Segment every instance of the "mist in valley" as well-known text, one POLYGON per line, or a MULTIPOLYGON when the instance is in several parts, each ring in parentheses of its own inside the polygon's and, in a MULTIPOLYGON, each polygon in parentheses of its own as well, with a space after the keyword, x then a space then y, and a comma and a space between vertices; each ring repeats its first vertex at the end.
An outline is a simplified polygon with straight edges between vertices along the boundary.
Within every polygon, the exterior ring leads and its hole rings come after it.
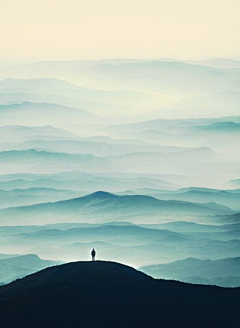
POLYGON ((240 124, 240 62, 227 59, 195 60, 184 60, 110 59, 108 60, 43 62, 13 65, 1 65, 0 70, 0 262, 1 271, 0 283, 4 284, 49 266, 70 261, 89 260, 91 248, 97 249, 97 259, 116 261, 133 266, 157 278, 181 280, 185 282, 233 287, 240 286, 240 124))

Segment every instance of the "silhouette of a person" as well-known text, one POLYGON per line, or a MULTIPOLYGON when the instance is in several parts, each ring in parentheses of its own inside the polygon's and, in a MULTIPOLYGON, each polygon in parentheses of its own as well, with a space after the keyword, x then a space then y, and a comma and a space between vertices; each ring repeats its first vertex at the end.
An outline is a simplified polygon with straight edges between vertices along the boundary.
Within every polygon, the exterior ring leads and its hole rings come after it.
POLYGON ((95 261, 96 252, 94 248, 93 248, 91 252, 92 260, 93 261, 95 261))

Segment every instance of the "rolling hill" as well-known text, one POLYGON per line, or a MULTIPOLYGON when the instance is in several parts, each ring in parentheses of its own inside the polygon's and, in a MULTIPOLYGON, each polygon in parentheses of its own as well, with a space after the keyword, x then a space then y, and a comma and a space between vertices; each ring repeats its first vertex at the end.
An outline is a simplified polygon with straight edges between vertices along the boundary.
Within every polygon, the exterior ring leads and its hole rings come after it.
POLYGON ((86 327, 100 326, 109 327, 147 327, 159 326, 166 327, 204 327, 209 326, 214 328, 218 327, 239 327, 238 302, 240 294, 240 289, 227 289, 216 287, 191 285, 172 281, 156 280, 130 267, 112 262, 94 261, 96 262, 77 262, 49 268, 5 286, 0 287, 0 308, 1 322, 10 325, 15 323, 28 326, 35 322, 34 326, 74 326, 82 325, 86 327))

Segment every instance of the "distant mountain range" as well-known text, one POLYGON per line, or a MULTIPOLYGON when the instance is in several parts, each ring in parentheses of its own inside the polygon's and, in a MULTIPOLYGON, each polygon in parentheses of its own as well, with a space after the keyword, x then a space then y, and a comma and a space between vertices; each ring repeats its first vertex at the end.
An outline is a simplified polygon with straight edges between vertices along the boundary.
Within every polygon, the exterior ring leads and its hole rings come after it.
POLYGON ((21 224, 37 223, 45 223, 64 222, 64 220, 71 218, 80 222, 87 217, 95 222, 99 221, 106 222, 112 221, 114 217, 120 220, 125 220, 137 222, 144 218, 156 218, 160 216, 170 215, 179 216, 203 216, 221 214, 229 214, 233 212, 226 207, 212 203, 202 204, 191 203, 172 200, 168 201, 161 200, 148 196, 135 195, 133 196, 119 196, 109 193, 100 191, 89 195, 69 200, 23 207, 4 209, 0 210, 0 220, 1 224, 18 224, 21 220, 21 224))
MULTIPOLYGON (((116 145, 114 142, 114 138, 112 143, 96 141, 92 138, 86 138, 81 140, 75 139, 68 139, 64 140, 61 136, 59 139, 55 138, 55 140, 41 140, 41 136, 39 139, 31 140, 20 143, 4 143, 0 144, 2 150, 24 150, 31 149, 54 152, 64 152, 70 154, 90 154, 94 156, 98 156, 102 157, 107 156, 112 156, 128 154, 132 154, 142 152, 152 152, 167 153, 188 150, 188 147, 180 147, 162 146, 154 144, 139 145, 129 142, 125 143, 123 139, 121 144, 121 139, 116 145)), ((47 135, 46 137, 42 139, 47 139, 47 135)))
POLYGON ((149 109, 152 109, 151 115, 161 117, 171 117, 172 110, 175 117, 189 117, 189 109, 192 117, 206 116, 210 117, 228 114, 235 114, 239 105, 239 100, 232 96, 220 97, 226 92, 239 93, 239 74, 238 69, 239 61, 224 59, 214 59, 206 61, 189 61, 185 62, 171 59, 141 60, 123 59, 112 59, 99 61, 68 61, 56 62, 52 61, 1 67, 0 74, 8 78, 0 82, 2 104, 27 101, 36 102, 48 102, 71 107, 77 107, 107 117, 127 117, 130 112, 132 117, 149 116, 149 109))
MULTIPOLYGON (((224 160, 224 156, 216 153, 211 149, 206 146, 201 148, 167 153, 151 152, 140 152, 115 156, 109 156, 101 157, 88 154, 71 154, 47 151, 38 151, 34 149, 22 150, 13 150, 0 152, 0 167, 4 173, 8 169, 8 173, 15 173, 28 170, 29 173, 55 173, 65 171, 77 171, 88 170, 94 172, 123 172, 148 173, 150 169, 152 173, 164 174, 168 168, 169 174, 187 174, 187 172, 194 172, 197 168, 204 169, 208 165, 218 165, 224 160)), ((237 164, 234 163, 234 169, 237 170, 237 164)), ((226 171, 229 167, 226 165, 226 171)))
POLYGON ((159 133, 159 138, 162 133, 162 138, 165 134, 169 137, 173 137, 179 134, 181 135, 192 132, 191 133, 203 130, 203 131, 216 132, 219 130, 221 132, 229 132, 238 130, 238 124, 240 121, 240 116, 230 116, 214 118, 185 119, 174 119, 170 120, 162 119, 158 119, 135 123, 117 125, 104 128, 103 130, 113 135, 119 136, 124 135, 126 136, 137 135, 138 132, 138 137, 147 132, 152 132, 159 133))
POLYGON ((7 142, 22 142, 30 139, 30 140, 38 138, 54 138, 58 140, 64 138, 68 139, 69 138, 73 138, 77 136, 73 133, 69 131, 51 126, 37 126, 31 127, 33 126, 15 125, 6 125, 4 126, 0 126, 0 138, 1 142, 6 142, 6 136, 8 136, 7 142))
POLYGON ((57 172, 66 170, 70 168, 77 170, 85 169, 92 167, 100 170, 100 168, 109 168, 109 163, 105 158, 97 157, 90 155, 74 154, 58 153, 41 151, 37 151, 33 149, 19 151, 11 150, 13 151, 0 152, 0 167, 4 168, 8 167, 9 171, 12 167, 13 172, 19 172, 20 168, 38 173, 43 172, 49 173, 50 172, 57 172))
POLYGON ((131 327, 156 326, 160 325, 164 327, 203 327, 208 325, 214 328, 218 327, 237 327, 239 323, 238 309, 239 289, 225 289, 217 287, 190 285, 172 281, 156 280, 127 266, 112 262, 94 261, 96 262, 81 262, 71 263, 46 269, 10 284, 0 288, 0 308, 1 322, 10 325, 14 323, 23 324, 28 327, 35 320, 37 326, 42 326, 44 322, 49 326, 72 325, 97 326, 101 323, 105 327, 119 327, 126 326, 131 327))
POLYGON ((156 278, 171 279, 179 280, 184 282, 193 283, 197 283, 211 285, 218 285, 224 287, 238 287, 240 284, 240 257, 236 258, 232 258, 210 261, 212 260, 201 260, 193 258, 190 258, 173 262, 172 263, 152 265, 138 268, 142 271, 156 278))
POLYGON ((104 173, 96 172, 98 173, 79 171, 68 171, 66 172, 62 172, 50 174, 41 174, 21 173, 0 175, 0 188, 4 190, 40 188, 66 189, 76 191, 87 191, 86 194, 99 189, 104 186, 105 190, 116 191, 123 190, 124 187, 133 188, 131 187, 138 188, 142 187, 151 188, 157 188, 167 190, 172 190, 177 189, 178 186, 170 181, 175 181, 178 183, 184 181, 184 177, 169 174, 163 175, 155 175, 133 174, 115 173, 104 173))
MULTIPOLYGON (((0 81, 0 105, 11 105, 30 102, 35 103, 38 109, 38 104, 49 103, 53 104, 55 106, 71 107, 70 112, 74 108, 82 108, 87 116, 87 112, 104 115, 108 114, 112 115, 113 108, 118 115, 122 112, 126 113, 126 110, 131 109, 135 110, 139 107, 150 105, 154 105, 156 102, 154 95, 150 95, 145 92, 124 89, 107 90, 104 86, 92 87, 81 87, 66 81, 66 80, 42 77, 43 78, 23 79, 10 78, 0 81)), ((49 73, 45 75, 49 77, 49 73)))
POLYGON ((199 132, 203 132, 208 133, 208 132, 219 133, 240 133, 240 123, 230 122, 217 122, 209 125, 203 126, 199 126, 194 127, 195 130, 199 132))
POLYGON ((130 193, 133 195, 147 195, 151 196, 160 200, 176 200, 192 202, 203 203, 212 202, 226 206, 231 208, 234 210, 240 210, 240 189, 230 190, 223 190, 204 188, 195 188, 185 188, 179 189, 175 191, 163 191, 155 189, 150 189, 142 188, 137 190, 131 191, 126 191, 125 195, 126 194, 130 193))
POLYGON ((45 260, 40 259, 38 256, 31 254, 28 255, 16 256, 11 256, 1 259, 0 260, 0 283, 4 284, 23 277, 34 272, 38 271, 50 266, 56 265, 61 263, 61 262, 45 260))
POLYGON ((212 59, 200 60, 189 61, 187 62, 201 65, 207 65, 212 67, 221 68, 227 68, 231 69, 236 68, 240 68, 240 61, 226 58, 210 58, 212 59))
POLYGON ((200 224, 195 222, 177 221, 173 221, 175 222, 170 222, 158 224, 143 224, 139 225, 147 228, 160 229, 165 229, 176 232, 183 233, 192 233, 196 232, 199 233, 204 232, 206 233, 211 232, 215 232, 232 231, 236 231, 240 229, 240 223, 238 222, 234 223, 215 225, 217 224, 200 224))
MULTIPOLYGON (((5 208, 10 207, 14 204, 15 207, 26 205, 30 205, 49 202, 54 201, 65 200, 85 195, 87 193, 80 192, 76 192, 69 190, 65 190, 49 188, 29 188, 25 189, 15 189, 7 191, 3 190, 0 190, 0 208, 5 208)), ((1 181, 0 183, 1 187, 2 185, 1 181)))
POLYGON ((231 216, 224 216, 218 221, 214 221, 215 217, 211 217, 213 224, 209 226, 209 218, 204 219, 208 224, 197 224, 193 222, 170 222, 162 224, 147 224, 146 218, 142 221, 146 223, 138 225, 123 221, 93 224, 89 223, 93 219, 89 219, 87 224, 85 218, 84 223, 77 223, 75 218, 70 216, 62 223, 49 224, 44 226, 39 225, 40 219, 36 218, 33 225, 21 225, 10 226, 11 220, 6 220, 6 226, 0 226, 0 253, 17 254, 17 253, 26 254, 32 253, 36 254, 42 258, 64 261, 88 260, 93 247, 97 248, 98 258, 106 260, 114 260, 137 267, 154 263, 166 263, 190 257, 198 258, 203 260, 207 258, 211 260, 234 257, 239 257, 240 235, 239 218, 231 218, 231 216), (221 220, 228 223, 223 225, 221 220), (239 223, 231 223, 235 221, 239 223))
POLYGON ((50 124, 63 124, 65 119, 79 120, 91 118, 94 115, 85 110, 71 107, 65 106, 49 103, 39 103, 23 102, 25 103, 6 105, 0 105, 0 114, 1 122, 6 125, 15 124, 19 125, 22 124, 34 125, 37 120, 41 125, 50 124))

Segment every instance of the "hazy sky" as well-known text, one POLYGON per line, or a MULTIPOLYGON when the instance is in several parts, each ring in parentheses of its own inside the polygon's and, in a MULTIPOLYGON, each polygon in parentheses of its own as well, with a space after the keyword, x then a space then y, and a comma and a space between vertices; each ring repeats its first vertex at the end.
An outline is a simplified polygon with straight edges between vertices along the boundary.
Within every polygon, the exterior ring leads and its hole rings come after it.
POLYGON ((0 60, 58 60, 87 59, 117 57, 155 58, 162 57, 187 58, 208 57, 240 57, 240 0, 104 0, 0 0, 0 39, 1 45, 0 60))

